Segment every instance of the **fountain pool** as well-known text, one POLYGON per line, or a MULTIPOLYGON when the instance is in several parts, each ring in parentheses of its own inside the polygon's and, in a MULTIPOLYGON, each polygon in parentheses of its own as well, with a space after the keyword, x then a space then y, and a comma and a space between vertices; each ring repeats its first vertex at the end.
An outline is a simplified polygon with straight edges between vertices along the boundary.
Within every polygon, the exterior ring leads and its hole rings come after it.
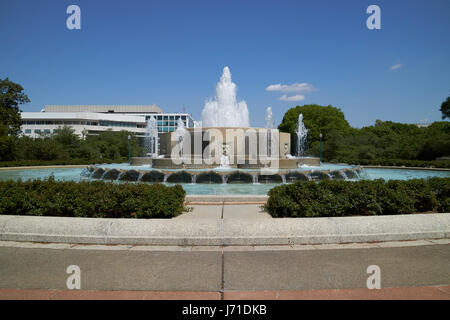
MULTIPOLYGON (((198 181, 180 182, 187 194, 212 195, 243 195, 247 194, 252 195, 265 195, 272 188, 282 183, 291 183, 288 181, 257 181, 253 180, 242 183, 197 183, 198 181)), ((52 176, 59 181, 72 181, 95 180, 81 175, 87 168, 42 168, 38 169, 4 169, 0 170, 0 180, 16 180, 45 179, 52 176)), ((443 177, 450 177, 450 171, 399 169, 363 168, 360 172, 358 177, 350 180, 368 179, 405 180, 416 178, 443 177)), ((306 166, 298 168, 295 172, 311 172, 312 169, 317 171, 335 171, 349 169, 354 167, 347 165, 340 165, 323 163, 320 167, 310 167, 306 166)), ((96 165, 98 168, 145 172, 156 171, 148 166, 131 166, 128 164, 106 164, 102 165, 96 165)), ((229 169, 214 169, 214 172, 225 173, 232 173, 237 171, 231 168, 229 169)), ((254 174, 259 171, 247 169, 241 169, 242 174, 254 174)), ((117 180, 108 180, 112 183, 153 183, 151 182, 129 182, 117 180)), ((205 173, 211 169, 191 169, 190 172, 205 173)), ((166 172, 180 172, 180 169, 167 169, 166 172)), ((171 186, 176 182, 167 182, 161 182, 171 186)))

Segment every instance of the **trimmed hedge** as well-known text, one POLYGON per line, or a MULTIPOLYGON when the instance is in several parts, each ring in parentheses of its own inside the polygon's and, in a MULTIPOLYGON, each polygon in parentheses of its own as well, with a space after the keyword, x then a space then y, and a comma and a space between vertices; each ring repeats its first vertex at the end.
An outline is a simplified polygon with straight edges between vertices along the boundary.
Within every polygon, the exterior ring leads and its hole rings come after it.
POLYGON ((414 167, 437 168, 450 168, 450 160, 437 160, 427 161, 415 160, 393 159, 370 159, 372 160, 366 159, 339 159, 339 161, 332 161, 334 162, 338 162, 356 165, 387 166, 397 166, 414 167))
POLYGON ((117 184, 101 181, 66 182, 60 181, 55 181, 53 176, 46 180, 14 181, 0 181, 0 214, 5 215, 57 216, 62 217, 124 218, 172 218, 182 213, 185 209, 184 204, 185 192, 180 185, 170 187, 160 184, 149 185, 145 184, 117 184))
POLYGON ((95 160, 91 159, 69 159, 67 160, 51 160, 47 161, 43 160, 28 160, 6 161, 0 161, 0 167, 10 167, 33 166, 41 166, 62 165, 86 165, 94 163, 103 163, 101 164, 115 163, 128 162, 127 159, 118 160, 100 159, 95 160))
POLYGON ((386 181, 382 179, 374 180, 349 181, 335 180, 324 180, 319 182, 309 181, 304 181, 278 186, 270 190, 268 202, 264 207, 273 217, 321 217, 363 215, 381 215, 404 214, 423 212, 450 212, 450 178, 431 178, 429 179, 415 179, 403 181, 397 180, 386 181))

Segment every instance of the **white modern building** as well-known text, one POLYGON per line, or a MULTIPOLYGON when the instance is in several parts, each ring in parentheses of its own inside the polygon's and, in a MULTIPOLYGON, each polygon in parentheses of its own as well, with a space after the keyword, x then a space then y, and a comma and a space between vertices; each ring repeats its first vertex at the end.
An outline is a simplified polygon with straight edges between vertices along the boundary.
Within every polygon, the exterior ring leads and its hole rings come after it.
POLYGON ((194 127, 195 122, 192 116, 187 113, 164 113, 162 109, 156 105, 46 105, 41 112, 21 112, 22 122, 21 131, 23 135, 35 138, 51 135, 55 129, 65 126, 71 126, 76 134, 83 138, 89 135, 95 135, 100 132, 109 130, 116 131, 126 130, 133 133, 138 137, 144 137, 146 130, 146 122, 152 115, 157 121, 158 133, 171 132, 176 129, 178 119, 181 118, 187 128, 194 127))
POLYGON ((100 132, 109 130, 116 131, 126 130, 131 132, 138 136, 144 136, 146 129, 146 122, 145 117, 130 115, 107 114, 87 112, 21 112, 22 122, 21 130, 24 135, 36 138, 52 134, 56 128, 65 126, 69 126, 74 129, 74 133, 84 138, 88 135, 94 135, 100 132))

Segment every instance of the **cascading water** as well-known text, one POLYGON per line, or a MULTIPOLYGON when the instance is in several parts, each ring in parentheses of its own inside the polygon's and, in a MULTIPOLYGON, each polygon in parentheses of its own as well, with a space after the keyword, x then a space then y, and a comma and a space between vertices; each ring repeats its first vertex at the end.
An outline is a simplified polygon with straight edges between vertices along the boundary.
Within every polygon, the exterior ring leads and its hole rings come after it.
POLYGON ((303 116, 300 112, 298 119, 297 132, 296 130, 297 138, 297 157, 301 157, 306 147, 306 142, 308 130, 305 126, 303 122, 303 116))
POLYGON ((158 135, 157 124, 156 120, 153 116, 149 116, 151 117, 147 120, 146 129, 146 131, 144 141, 146 156, 150 156, 152 157, 157 156, 158 152, 157 147, 158 139, 158 135))
POLYGON ((237 87, 232 81, 230 71, 228 67, 224 67, 222 75, 216 87, 216 96, 214 100, 210 99, 206 101, 202 114, 202 127, 250 127, 249 118, 249 114, 245 100, 244 101, 237 102, 236 97, 237 87))

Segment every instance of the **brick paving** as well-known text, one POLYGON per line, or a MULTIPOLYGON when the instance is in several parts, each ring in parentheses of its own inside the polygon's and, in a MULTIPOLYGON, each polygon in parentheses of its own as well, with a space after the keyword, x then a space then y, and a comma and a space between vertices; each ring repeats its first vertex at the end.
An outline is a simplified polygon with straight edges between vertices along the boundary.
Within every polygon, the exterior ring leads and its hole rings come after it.
MULTIPOLYGON (((398 288, 385 288, 377 290, 371 290, 362 288, 350 289, 303 290, 253 291, 225 291, 223 295, 223 300, 450 300, 450 285, 444 285, 442 286, 402 287, 398 288)), ((217 300, 221 299, 221 292, 172 291, 107 291, 85 290, 57 290, 35 289, 0 289, 0 300, 217 300)))

